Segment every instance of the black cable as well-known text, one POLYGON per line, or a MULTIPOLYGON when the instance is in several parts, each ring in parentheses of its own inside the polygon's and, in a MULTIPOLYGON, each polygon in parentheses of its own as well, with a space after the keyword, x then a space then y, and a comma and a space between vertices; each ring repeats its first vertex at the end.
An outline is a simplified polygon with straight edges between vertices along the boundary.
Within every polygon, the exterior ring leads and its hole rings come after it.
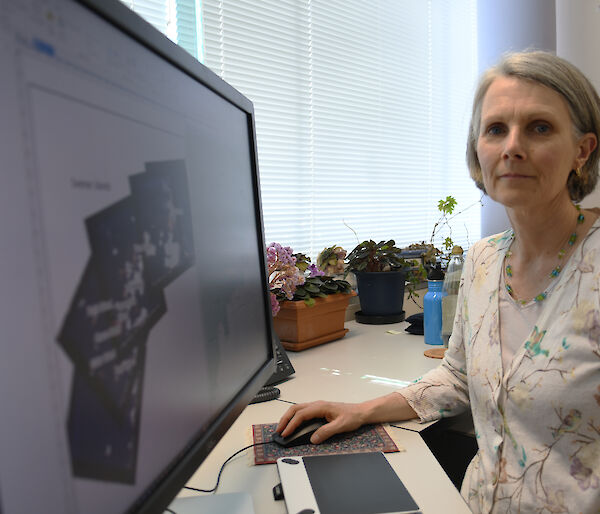
MULTIPOLYGON (((266 441, 268 442, 255 443, 251 445, 245 447, 239 450, 230 456, 222 465, 218 474, 216 485, 212 489, 208 490, 200 489, 188 486, 184 486, 185 489, 206 493, 215 493, 219 485, 221 476, 224 468, 227 463, 236 456, 240 453, 255 446, 257 446, 271 443, 273 441, 266 441)), ((278 398, 275 400, 290 404, 296 404, 296 402, 292 402, 284 400, 278 398)))
POLYGON ((297 402, 295 402, 284 400, 280 398, 277 398, 276 401, 277 401, 289 404, 295 405, 297 402))
POLYGON ((213 489, 208 490, 200 489, 188 486, 184 486, 185 489, 189 489, 194 491, 206 493, 212 493, 216 492, 220 482, 221 475, 225 466, 229 461, 242 452, 255 446, 266 445, 264 444, 269 444, 273 441, 265 441, 267 442, 256 443, 252 444, 241 449, 237 451, 228 458, 226 460, 221 467, 218 475, 216 484, 213 489))
POLYGON ((166 507, 165 512, 173 513, 171 514, 176 514, 178 513, 174 513, 176 512, 168 508, 167 509, 166 507))

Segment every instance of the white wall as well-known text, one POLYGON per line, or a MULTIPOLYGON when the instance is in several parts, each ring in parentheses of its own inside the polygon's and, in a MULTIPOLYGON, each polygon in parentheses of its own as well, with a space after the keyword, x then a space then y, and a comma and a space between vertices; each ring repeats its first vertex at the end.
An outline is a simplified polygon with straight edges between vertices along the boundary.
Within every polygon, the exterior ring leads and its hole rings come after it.
MULTIPOLYGON (((501 1, 485 0, 478 0, 478 57, 480 73, 496 62, 501 55, 509 51, 518 51, 528 49, 540 49, 554 52, 556 48, 556 19, 555 0, 505 0, 501 1)), ((488 197, 484 197, 481 215, 481 233, 482 237, 502 231, 509 227, 509 222, 503 207, 488 197)), ((572 4, 569 0, 559 0, 567 6, 572 4)))
MULTIPOLYGON (((600 56, 598 51, 600 47, 600 0, 555 0, 556 4, 556 53, 576 65, 589 79, 600 92, 600 56)), ((600 187, 596 187, 595 191, 587 197, 581 204, 586 207, 595 207, 600 206, 600 187)))

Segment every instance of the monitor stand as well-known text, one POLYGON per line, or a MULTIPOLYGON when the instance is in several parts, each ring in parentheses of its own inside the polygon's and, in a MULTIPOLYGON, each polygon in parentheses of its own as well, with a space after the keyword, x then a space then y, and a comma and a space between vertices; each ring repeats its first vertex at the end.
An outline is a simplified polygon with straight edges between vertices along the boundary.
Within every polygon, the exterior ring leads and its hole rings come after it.
POLYGON ((219 494, 202 496, 178 498, 173 501, 168 507, 177 514, 256 514, 253 508, 252 497, 247 493, 228 493, 224 494, 219 494))

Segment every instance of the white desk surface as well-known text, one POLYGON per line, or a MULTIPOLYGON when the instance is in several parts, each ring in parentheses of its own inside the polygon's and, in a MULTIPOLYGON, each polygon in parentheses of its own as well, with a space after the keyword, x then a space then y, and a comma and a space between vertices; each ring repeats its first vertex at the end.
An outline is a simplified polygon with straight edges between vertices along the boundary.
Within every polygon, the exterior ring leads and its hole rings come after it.
MULTIPOLYGON (((405 333, 406 322, 383 325, 368 325, 350 321, 344 325, 350 330, 343 339, 306 350, 302 352, 287 352, 297 373, 296 378, 279 385, 282 399, 296 403, 320 399, 324 400, 354 402, 364 401, 396 391, 419 377, 439 364, 441 360, 425 357, 423 352, 432 346, 425 344, 423 337, 405 333), (394 335, 388 331, 400 332, 394 335)), ((430 425, 410 421, 397 424, 406 428, 419 431, 430 425)))
MULTIPOLYGON (((278 386, 281 390, 281 400, 300 402, 321 399, 340 401, 361 401, 394 391, 400 386, 393 381, 412 381, 440 362, 423 356, 423 351, 428 348, 421 337, 404 333, 405 323, 390 325, 364 325, 348 321, 345 326, 351 330, 343 339, 301 352, 288 354, 296 371, 295 378, 278 386), (388 330, 402 331, 399 335, 388 334, 388 330)), ((409 421, 404 428, 391 428, 397 441, 404 447, 405 451, 386 455, 390 463, 422 509, 422 513, 470 513, 468 507, 416 430, 424 426, 409 421)), ((250 428, 253 424, 276 422, 289 406, 286 402, 277 400, 248 406, 189 481, 188 486, 209 489, 214 486, 218 472, 223 462, 237 450, 251 443, 250 428)), ((251 493, 256 514, 279 514, 287 512, 284 501, 273 501, 272 488, 280 482, 275 465, 252 466, 252 450, 247 450, 228 463, 222 475, 218 493, 245 492, 251 493)), ((179 496, 192 496, 199 493, 183 489, 179 496)))

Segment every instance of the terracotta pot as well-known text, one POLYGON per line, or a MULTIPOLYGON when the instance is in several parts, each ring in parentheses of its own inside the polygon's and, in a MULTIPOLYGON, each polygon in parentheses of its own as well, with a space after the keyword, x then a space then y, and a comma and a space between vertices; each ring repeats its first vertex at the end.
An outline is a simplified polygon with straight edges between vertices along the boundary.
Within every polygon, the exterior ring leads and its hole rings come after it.
POLYGON ((329 295, 323 298, 315 298, 314 306, 309 306, 303 301, 285 301, 281 303, 279 313, 273 319, 275 329, 284 347, 288 350, 299 351, 344 337, 348 330, 344 328, 345 312, 351 297, 357 294, 353 293, 340 293, 329 295))

